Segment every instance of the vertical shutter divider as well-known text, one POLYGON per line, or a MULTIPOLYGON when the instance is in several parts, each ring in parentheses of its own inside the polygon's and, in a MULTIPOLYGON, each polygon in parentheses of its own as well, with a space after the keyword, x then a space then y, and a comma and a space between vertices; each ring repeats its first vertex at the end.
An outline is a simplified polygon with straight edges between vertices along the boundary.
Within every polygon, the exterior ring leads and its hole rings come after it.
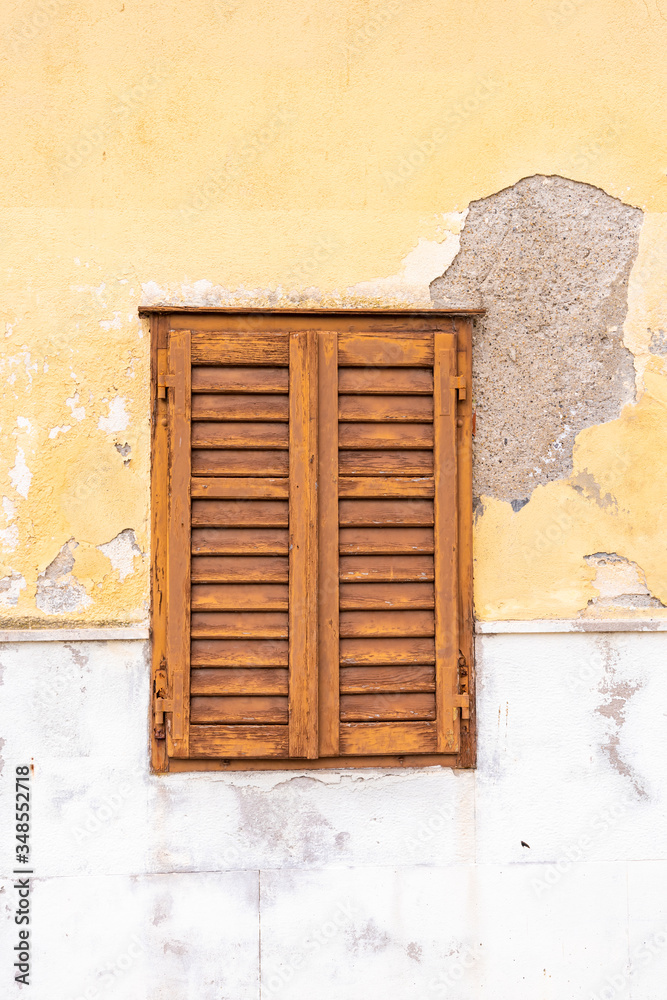
POLYGON ((321 757, 339 756, 339 551, 338 528, 338 334, 334 332, 321 332, 319 336, 319 458, 318 485, 319 527, 319 750, 321 757))
POLYGON ((457 542, 458 508, 456 433, 456 404, 454 382, 456 371, 456 338, 453 334, 434 332, 434 458, 435 496, 434 500, 435 568, 435 631, 437 752, 457 751, 459 726, 455 698, 458 692, 458 550, 457 542))
POLYGON ((315 759, 318 755, 317 605, 318 586, 317 521, 317 391, 318 355, 317 334, 311 330, 290 334, 289 343, 289 614, 288 637, 289 681, 289 756, 315 759))
POLYGON ((170 386, 169 426, 170 456, 168 535, 167 669, 171 686, 172 702, 171 726, 167 730, 170 737, 169 756, 187 757, 189 752, 190 650, 190 541, 191 415, 191 372, 190 331, 174 330, 170 332, 169 352, 170 386))

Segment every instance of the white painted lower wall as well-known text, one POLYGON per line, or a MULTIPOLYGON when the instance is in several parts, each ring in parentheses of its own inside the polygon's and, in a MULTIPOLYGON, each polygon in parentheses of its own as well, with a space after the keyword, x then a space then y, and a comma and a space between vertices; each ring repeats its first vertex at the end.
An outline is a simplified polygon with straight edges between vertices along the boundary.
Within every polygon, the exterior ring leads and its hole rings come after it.
POLYGON ((147 757, 148 649, 147 641, 8 642, 0 647, 2 756, 0 838, 3 918, 0 947, 0 997, 38 1000, 404 1000, 433 998, 508 1000, 664 1000, 667 991, 667 681, 665 633, 489 634, 478 637, 479 766, 475 773, 436 768, 408 771, 271 772, 150 776, 147 757), (13 986, 15 923, 13 799, 15 767, 34 760, 33 803, 32 986, 13 986))

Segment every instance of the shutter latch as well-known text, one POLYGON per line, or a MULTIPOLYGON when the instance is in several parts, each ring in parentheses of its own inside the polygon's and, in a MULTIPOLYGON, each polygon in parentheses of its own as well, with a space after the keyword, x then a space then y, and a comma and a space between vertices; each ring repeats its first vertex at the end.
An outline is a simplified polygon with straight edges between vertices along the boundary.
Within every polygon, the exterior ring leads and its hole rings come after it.
POLYGON ((164 720, 164 712, 173 712, 173 702, 171 698, 167 697, 167 684, 166 663, 163 658, 161 662, 161 668, 156 671, 154 682, 154 721, 155 725, 154 732, 156 738, 161 739, 165 738, 164 720))
POLYGON ((175 378, 173 374, 168 371, 168 353, 167 349, 158 349, 157 353, 158 357, 157 369, 157 397, 161 399, 166 398, 166 388, 175 386, 175 378))

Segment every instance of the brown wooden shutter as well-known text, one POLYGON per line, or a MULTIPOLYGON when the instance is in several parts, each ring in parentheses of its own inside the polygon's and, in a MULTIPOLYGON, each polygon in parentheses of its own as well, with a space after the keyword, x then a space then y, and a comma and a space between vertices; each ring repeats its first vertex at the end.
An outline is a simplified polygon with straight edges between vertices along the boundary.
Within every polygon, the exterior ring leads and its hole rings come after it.
POLYGON ((325 334, 321 343, 320 418, 320 604, 320 700, 327 713, 320 713, 320 751, 323 756, 349 756, 450 753, 458 751, 458 618, 456 409, 457 343, 454 333, 325 334))
POLYGON ((470 378, 469 325, 462 340, 460 323, 401 319, 337 322, 319 315, 315 332, 304 317, 200 317, 160 317, 153 325, 157 381, 153 443, 153 625, 155 720, 152 763, 159 769, 183 766, 270 766, 393 763, 419 759, 473 762, 468 717, 471 641, 469 518, 459 516, 470 504, 470 400, 465 387, 470 378))
POLYGON ((311 471, 316 462, 317 344, 313 333, 245 334, 171 330, 168 355, 170 461, 167 586, 167 663, 172 692, 168 750, 170 757, 317 757, 316 597, 317 593, 316 483, 311 471))

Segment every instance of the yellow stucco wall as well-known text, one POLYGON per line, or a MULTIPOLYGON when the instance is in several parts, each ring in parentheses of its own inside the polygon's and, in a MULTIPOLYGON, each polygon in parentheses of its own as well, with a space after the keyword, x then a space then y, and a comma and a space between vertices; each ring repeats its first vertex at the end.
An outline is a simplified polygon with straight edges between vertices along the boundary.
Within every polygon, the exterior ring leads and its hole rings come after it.
POLYGON ((575 472, 585 470, 612 499, 607 506, 559 481, 536 489, 528 505, 515 514, 509 504, 484 498, 476 520, 476 603, 480 617, 523 618, 576 616, 596 592, 587 554, 612 550, 637 564, 652 595, 667 604, 664 491, 667 424, 667 367, 648 352, 648 329, 667 328, 667 160, 664 153, 667 4, 664 0, 488 0, 352 2, 318 5, 299 0, 253 4, 245 0, 115 0, 38 0, 4 4, 1 95, 3 346, 1 576, 10 582, 0 596, 0 624, 122 623, 147 619, 148 535, 148 339, 136 310, 141 301, 364 305, 425 304, 429 282, 453 259, 466 205, 534 173, 557 174, 596 185, 645 212, 638 259, 631 277, 626 342, 635 355, 640 397, 618 420, 582 431, 575 446, 575 472), (83 589, 77 607, 54 616, 35 604, 36 581, 71 538, 74 563, 67 577, 83 589), (130 528, 138 544, 122 566, 100 548, 130 528), (655 472, 650 482, 636 472, 648 464, 655 472))

